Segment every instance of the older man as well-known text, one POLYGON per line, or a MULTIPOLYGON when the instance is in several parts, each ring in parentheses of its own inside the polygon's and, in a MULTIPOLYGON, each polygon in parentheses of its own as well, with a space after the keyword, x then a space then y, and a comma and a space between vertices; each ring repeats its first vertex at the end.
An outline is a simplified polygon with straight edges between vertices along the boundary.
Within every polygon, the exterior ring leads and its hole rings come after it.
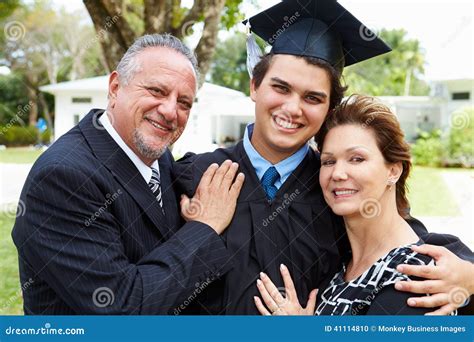
MULTIPOLYGON (((227 161, 219 168, 216 163, 207 170, 194 200, 200 207, 184 216, 189 220, 181 229, 177 200, 171 184, 170 171, 172 159, 168 146, 178 139, 186 124, 195 95, 198 76, 195 57, 178 39, 169 35, 148 35, 140 38, 130 47, 110 77, 107 111, 94 109, 75 127, 58 140, 35 163, 22 191, 21 200, 26 206, 26 214, 17 218, 13 231, 13 239, 18 249, 21 281, 24 286, 24 308, 25 314, 165 314, 185 304, 202 286, 224 274, 229 267, 229 255, 220 236, 231 220, 244 175, 236 176, 238 164, 227 161)), ((182 198, 182 206, 189 205, 189 199, 182 198)))

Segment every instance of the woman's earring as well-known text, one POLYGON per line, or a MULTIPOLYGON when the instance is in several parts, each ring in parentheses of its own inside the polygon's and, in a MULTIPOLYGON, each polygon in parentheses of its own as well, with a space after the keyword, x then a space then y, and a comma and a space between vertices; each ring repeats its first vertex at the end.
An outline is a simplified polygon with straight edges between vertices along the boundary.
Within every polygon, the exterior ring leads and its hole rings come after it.
POLYGON ((389 180, 388 181, 389 191, 391 191, 393 187, 394 184, 396 183, 395 180, 391 179, 389 180))

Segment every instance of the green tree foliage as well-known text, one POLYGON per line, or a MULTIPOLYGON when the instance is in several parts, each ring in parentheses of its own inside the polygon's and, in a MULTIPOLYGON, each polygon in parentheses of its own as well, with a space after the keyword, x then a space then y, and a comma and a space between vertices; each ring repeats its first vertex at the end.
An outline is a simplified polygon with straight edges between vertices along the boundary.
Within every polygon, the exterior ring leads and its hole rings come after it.
POLYGON ((428 95, 429 91, 429 86, 421 78, 424 73, 424 54, 417 39, 408 39, 406 36, 406 31, 402 29, 388 30, 382 29, 378 36, 385 41, 392 49, 391 52, 345 68, 344 73, 344 78, 346 83, 349 87, 347 94, 358 93, 379 96, 387 95, 391 96, 412 95, 428 95))
POLYGON ((412 155, 416 164, 424 166, 429 166, 436 167, 441 166, 443 159, 444 144, 443 143, 441 130, 435 130, 431 132, 420 132, 419 137, 415 143, 412 147, 412 155))
POLYGON ((52 110, 53 97, 38 90, 41 85, 79 78, 94 76, 106 73, 100 58, 100 48, 98 40, 90 23, 85 22, 79 13, 69 13, 63 10, 55 11, 49 1, 38 1, 21 4, 15 8, 11 15, 0 20, 3 29, 0 35, 0 64, 8 67, 12 71, 10 75, 0 77, 1 90, 0 95, 0 124, 9 124, 13 122, 18 125, 26 124, 34 125, 39 117, 44 117, 51 128, 53 120, 52 110), (26 103, 28 109, 26 113, 23 109, 26 103))
POLYGON ((430 166, 451 166, 474 167, 474 107, 468 107, 453 113, 450 120, 450 128, 447 134, 442 134, 440 129, 432 132, 421 132, 418 138, 412 148, 412 154, 414 158, 414 162, 419 165, 430 166))
POLYGON ((225 40, 218 43, 213 61, 211 65, 210 80, 212 83, 216 84, 243 92, 249 96, 249 88, 250 80, 246 65, 246 60, 247 56, 246 49, 246 35, 242 33, 237 33, 225 40))

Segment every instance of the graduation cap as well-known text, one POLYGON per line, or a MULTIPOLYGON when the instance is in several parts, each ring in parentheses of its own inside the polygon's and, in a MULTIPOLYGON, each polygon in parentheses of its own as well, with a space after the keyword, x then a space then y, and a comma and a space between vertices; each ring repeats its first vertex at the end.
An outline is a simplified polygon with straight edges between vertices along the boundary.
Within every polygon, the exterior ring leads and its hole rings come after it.
POLYGON ((282 2, 242 22, 250 25, 250 30, 263 39, 272 46, 272 52, 276 54, 291 54, 289 55, 315 57, 326 61, 341 72, 344 67, 389 52, 390 48, 370 30, 335 0, 283 0, 282 2))

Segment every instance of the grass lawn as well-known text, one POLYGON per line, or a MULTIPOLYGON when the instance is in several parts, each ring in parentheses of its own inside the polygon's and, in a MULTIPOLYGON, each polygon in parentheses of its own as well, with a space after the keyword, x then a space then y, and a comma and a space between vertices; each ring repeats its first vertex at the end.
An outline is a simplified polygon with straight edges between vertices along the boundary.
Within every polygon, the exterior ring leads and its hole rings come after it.
POLYGON ((18 148, 8 148, 0 151, 0 163, 13 163, 26 164, 33 163, 39 156, 43 151, 42 149, 38 149, 30 147, 22 147, 18 148))
POLYGON ((411 207, 411 213, 414 217, 425 216, 457 216, 461 214, 454 198, 451 194, 441 175, 442 172, 466 172, 466 171, 455 169, 446 169, 415 166, 408 181, 409 190, 408 197, 411 207))
POLYGON ((13 215, 7 215, 3 213, 0 213, 0 315, 19 315, 23 314, 22 303, 22 299, 18 273, 18 265, 17 252, 11 237, 11 232, 14 221, 13 215))

